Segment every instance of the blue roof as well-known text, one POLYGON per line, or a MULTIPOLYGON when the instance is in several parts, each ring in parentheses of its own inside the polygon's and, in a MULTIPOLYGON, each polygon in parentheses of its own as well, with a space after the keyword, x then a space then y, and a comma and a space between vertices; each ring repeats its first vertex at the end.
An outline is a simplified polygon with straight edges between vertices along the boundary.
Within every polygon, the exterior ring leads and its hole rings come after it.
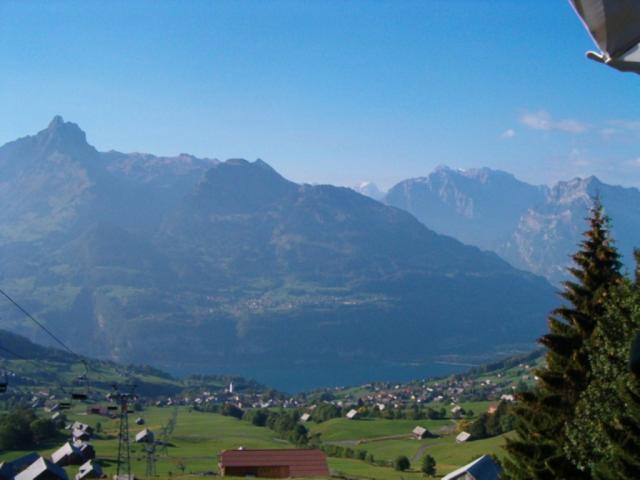
POLYGON ((454 480, 463 478, 463 475, 469 474, 476 480, 499 480, 501 471, 499 466, 489 455, 483 455, 469 464, 466 465, 446 475, 442 480, 454 480))
POLYGON ((501 470, 497 463, 488 455, 485 455, 482 457, 468 469, 468 473, 470 473, 477 480, 498 480, 501 470))

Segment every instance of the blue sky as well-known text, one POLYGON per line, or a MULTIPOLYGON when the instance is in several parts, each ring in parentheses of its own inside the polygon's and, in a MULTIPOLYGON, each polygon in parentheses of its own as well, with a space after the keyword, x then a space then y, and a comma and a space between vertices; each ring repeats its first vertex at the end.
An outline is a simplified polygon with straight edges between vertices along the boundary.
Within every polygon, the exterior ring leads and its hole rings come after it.
POLYGON ((171 155, 183 152, 222 159, 233 157, 262 158, 289 178, 301 182, 349 185, 367 179, 387 188, 401 179, 428 174, 439 163, 461 168, 487 166, 511 171, 524 180, 540 184, 592 173, 611 183, 640 186, 640 76, 620 73, 584 59, 584 52, 594 46, 567 1, 512 0, 368 1, 80 1, 76 2, 0 0, 0 144, 44 128, 55 113, 79 124, 97 148, 171 155))

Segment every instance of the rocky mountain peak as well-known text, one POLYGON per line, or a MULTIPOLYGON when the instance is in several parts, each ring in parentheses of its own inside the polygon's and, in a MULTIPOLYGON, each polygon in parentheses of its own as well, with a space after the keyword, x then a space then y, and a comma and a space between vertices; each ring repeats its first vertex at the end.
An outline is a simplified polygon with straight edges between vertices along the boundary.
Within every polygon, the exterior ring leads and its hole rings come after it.
POLYGON ((375 183, 368 181, 363 181, 356 185, 352 189, 361 194, 367 196, 376 200, 381 200, 384 198, 385 192, 381 191, 375 183))
POLYGON ((51 121, 46 129, 38 133, 38 136, 45 137, 50 140, 64 141, 70 143, 76 143, 87 144, 86 135, 84 131, 76 124, 71 122, 65 122, 62 116, 56 115, 51 121))

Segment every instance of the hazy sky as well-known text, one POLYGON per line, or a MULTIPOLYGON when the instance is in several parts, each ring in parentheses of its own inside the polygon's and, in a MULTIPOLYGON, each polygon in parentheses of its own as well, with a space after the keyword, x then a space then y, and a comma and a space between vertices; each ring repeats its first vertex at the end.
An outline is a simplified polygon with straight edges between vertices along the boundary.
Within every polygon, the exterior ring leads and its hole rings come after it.
POLYGON ((41 130, 56 113, 81 126, 97 149, 174 154, 182 152, 222 159, 232 157, 261 158, 296 182, 348 184, 371 179, 385 188, 404 178, 428 174, 438 163, 462 168, 486 166, 508 170, 525 180, 542 184, 579 175, 595 174, 608 182, 640 186, 640 76, 619 73, 583 58, 585 50, 594 48, 590 38, 566 1, 539 0, 343 1, 108 1, 0 1, 0 143, 41 130))

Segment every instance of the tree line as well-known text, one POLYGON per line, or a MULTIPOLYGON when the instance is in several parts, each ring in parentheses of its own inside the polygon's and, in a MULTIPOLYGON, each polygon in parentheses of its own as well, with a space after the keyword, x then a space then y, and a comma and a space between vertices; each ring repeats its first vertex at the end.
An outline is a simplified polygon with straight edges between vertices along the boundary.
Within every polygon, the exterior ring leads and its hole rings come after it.
POLYGON ((8 413, 0 417, 0 450, 11 450, 32 449, 45 445, 50 441, 57 438, 60 435, 58 430, 64 423, 64 419, 57 422, 53 420, 36 416, 32 409, 20 407, 14 409, 8 413))

